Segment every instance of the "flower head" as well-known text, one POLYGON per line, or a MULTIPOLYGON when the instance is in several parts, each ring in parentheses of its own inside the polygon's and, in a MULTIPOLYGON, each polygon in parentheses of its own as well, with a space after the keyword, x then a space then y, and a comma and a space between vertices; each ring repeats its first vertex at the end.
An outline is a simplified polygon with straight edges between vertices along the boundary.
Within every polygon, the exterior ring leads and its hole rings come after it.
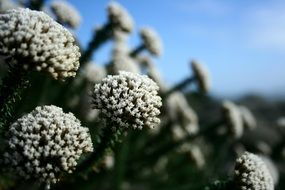
POLYGON ((38 71, 43 71, 50 74, 54 79, 63 79, 71 76, 75 76, 79 65, 79 59, 80 55, 79 48, 75 45, 75 41, 71 33, 43 12, 35 11, 28 9, 19 8, 10 10, 0 15, 0 53, 11 57, 17 64, 22 65, 23 68, 28 69, 34 69, 38 71))
POLYGON ((63 24, 65 24, 73 28, 77 28, 80 25, 81 19, 80 13, 76 10, 76 8, 67 2, 66 1, 62 1, 56 0, 57 1, 53 1, 51 5, 51 8, 53 12, 56 16, 58 21, 63 24))
POLYGON ((38 107, 30 113, 20 118, 14 123, 10 127, 7 133, 7 144, 8 148, 4 156, 4 163, 11 165, 11 170, 23 177, 27 179, 36 179, 44 183, 49 187, 49 185, 58 181, 64 171, 65 172, 72 173, 76 166, 78 160, 82 153, 90 152, 93 151, 93 147, 89 133, 87 128, 82 127, 79 120, 71 113, 64 113, 61 108, 54 106, 42 106, 38 107))
POLYGON ((112 57, 114 57, 118 56, 122 54, 126 55, 130 55, 129 54, 128 39, 126 34, 124 32, 120 31, 115 31, 114 34, 114 46, 112 50, 112 57))
POLYGON ((132 31, 133 29, 133 20, 129 13, 128 13, 126 9, 116 2, 111 2, 108 6, 107 8, 109 20, 109 22, 115 30, 116 29, 121 30, 128 33, 132 31))
POLYGON ((205 165, 206 163, 204 155, 201 149, 198 145, 189 145, 187 150, 187 154, 190 159, 197 167, 197 168, 202 169, 205 165))
POLYGON ((279 179, 279 173, 278 169, 273 161, 270 157, 263 155, 259 155, 259 156, 263 161, 268 169, 268 170, 270 173, 272 177, 273 181, 275 185, 278 183, 279 179))
POLYGON ((127 55, 123 54, 117 54, 119 55, 114 56, 112 60, 111 69, 111 73, 113 74, 117 74, 121 71, 125 71, 138 74, 140 73, 140 69, 139 68, 132 58, 127 55))
POLYGON ((139 74, 140 73, 140 69, 138 65, 135 62, 129 55, 129 49, 127 43, 126 35, 122 32, 121 31, 117 31, 115 32, 114 41, 114 47, 112 53, 112 61, 109 68, 110 68, 110 72, 113 74, 118 74, 120 70, 121 71, 125 71, 139 74))
POLYGON ((86 78, 88 82, 95 83, 97 83, 101 81, 107 74, 107 72, 105 68, 101 66, 96 64, 97 63, 89 63, 85 65, 84 70, 85 78, 86 78))
POLYGON ((153 67, 148 68, 147 75, 157 83, 159 87, 161 92, 166 92, 166 91, 168 88, 166 84, 161 75, 161 74, 157 68, 153 66, 153 67))
POLYGON ((191 135, 197 133, 199 129, 198 126, 198 117, 194 110, 190 107, 185 97, 182 93, 178 92, 173 92, 168 98, 166 102, 167 104, 167 111, 168 109, 169 116, 172 121, 172 122, 177 123, 183 127, 185 131, 186 132, 191 135))
POLYGON ((153 29, 149 28, 142 28, 140 32, 141 37, 143 41, 144 46, 147 48, 150 53, 154 55, 159 56, 162 54, 162 44, 160 39, 158 35, 153 29))
POLYGON ((160 108, 162 104, 161 99, 158 95, 158 87, 155 82, 146 76, 132 73, 128 72, 120 71, 118 75, 109 75, 103 79, 101 83, 95 85, 93 96, 93 102, 94 108, 99 109, 103 114, 106 118, 110 119, 114 122, 120 126, 128 128, 129 127, 142 129, 143 127, 147 127, 152 128, 159 124, 161 120, 157 117, 160 113, 160 108))
POLYGON ((127 47, 124 45, 127 44, 129 34, 128 36, 128 34, 124 32, 119 30, 115 30, 113 34, 115 44, 123 44, 122 48, 124 48, 122 49, 126 51, 126 50, 130 51, 128 50, 130 49, 123 49, 127 47))
POLYGON ((154 62, 153 61, 150 57, 145 55, 140 55, 142 56, 137 56, 135 57, 135 61, 141 66, 143 70, 146 70, 147 75, 158 84, 159 87, 161 92, 165 92, 167 90, 167 86, 163 80, 163 79, 160 72, 159 71, 155 66, 154 62))
POLYGON ((246 107, 245 106, 241 106, 239 107, 243 122, 244 126, 245 127, 249 129, 255 129, 257 125, 256 120, 254 116, 250 110, 246 107))
POLYGON ((258 142, 254 143, 254 145, 257 151, 261 153, 266 155, 270 155, 272 153, 272 149, 271 147, 267 142, 260 140, 261 141, 256 141, 258 142))
POLYGON ((209 91, 211 85, 210 84, 210 78, 209 73, 206 67, 198 62, 199 61, 193 60, 192 60, 191 64, 194 75, 196 77, 198 84, 198 86, 201 92, 206 93, 209 91))
POLYGON ((17 4, 10 0, 0 0, 0 13, 3 13, 8 10, 11 9, 17 8, 18 6, 17 4))
POLYGON ((284 116, 279 118, 278 118, 276 122, 277 126, 281 128, 285 128, 285 117, 284 116))
POLYGON ((262 159, 258 156, 254 154, 247 152, 246 151, 243 155, 236 160, 234 179, 234 181, 238 190, 272 190, 274 189, 274 185, 272 177, 266 165, 262 159))
POLYGON ((181 126, 177 124, 175 124, 171 127, 171 131, 172 137, 174 141, 178 141, 185 138, 187 134, 183 128, 181 128, 181 126))
POLYGON ((229 101, 224 101, 222 105, 222 108, 224 120, 227 126, 227 128, 230 134, 235 138, 239 138, 242 136, 243 132, 243 127, 242 118, 238 107, 233 103, 229 101))

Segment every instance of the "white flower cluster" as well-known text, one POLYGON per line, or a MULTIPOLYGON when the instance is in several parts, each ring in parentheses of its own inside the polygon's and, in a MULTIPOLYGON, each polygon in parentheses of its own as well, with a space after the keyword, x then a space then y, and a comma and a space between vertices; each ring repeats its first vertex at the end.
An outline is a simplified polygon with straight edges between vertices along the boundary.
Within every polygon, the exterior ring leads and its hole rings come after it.
POLYGON ((57 20, 61 23, 65 25, 67 25, 73 28, 77 28, 80 25, 81 19, 80 13, 77 11, 75 7, 66 1, 56 0, 51 3, 51 9, 57 18, 57 20))
POLYGON ((279 178, 279 173, 278 169, 275 164, 271 159, 270 157, 263 155, 259 155, 259 156, 263 161, 268 169, 268 170, 270 173, 272 177, 273 181, 275 185, 278 184, 279 178))
POLYGON ((112 52, 112 56, 111 71, 112 74, 118 74, 120 70, 121 71, 125 71, 139 74, 140 73, 140 69, 133 59, 129 56, 129 49, 127 45, 126 36, 123 32, 117 31, 116 30, 114 37, 114 48, 112 52))
POLYGON ((83 70, 85 78, 89 81, 87 82, 93 83, 97 83, 101 81, 105 76, 106 78, 107 73, 106 69, 102 66, 98 65, 95 63, 89 63, 84 66, 84 72, 83 70))
POLYGON ((277 126, 281 128, 285 128, 285 117, 284 116, 279 118, 278 118, 276 122, 277 126))
POLYGON ((63 79, 71 76, 75 76, 79 65, 79 59, 80 55, 79 48, 75 45, 75 41, 71 33, 43 12, 34 11, 27 9, 20 8, 9 10, 0 16, 0 53, 1 53, 13 58, 16 63, 21 64, 26 69, 35 69, 38 71, 43 71, 49 73, 54 79, 63 79))
POLYGON ((270 155, 272 153, 272 149, 270 145, 266 142, 262 140, 258 140, 260 141, 257 141, 254 145, 258 152, 259 152, 265 155, 270 155))
POLYGON ((198 167, 196 168, 202 169, 206 164, 205 158, 203 153, 201 149, 198 145, 189 145, 189 147, 187 153, 187 154, 190 159, 195 165, 196 166, 198 167))
POLYGON ((113 1, 108 5, 107 10, 108 14, 109 22, 114 29, 123 30, 121 31, 128 32, 128 33, 132 31, 134 26, 133 20, 132 18, 126 9, 116 2, 113 1))
POLYGON ((121 46, 123 49, 123 51, 128 51, 128 49, 126 45, 124 44, 126 44, 128 40, 129 34, 128 34, 124 32, 119 30, 115 30, 113 34, 114 34, 114 43, 116 44, 120 43, 123 45, 121 46))
POLYGON ((13 2, 14 1, 8 0, 0 0, 0 13, 2 13, 10 9, 16 8, 19 6, 13 2))
POLYGON ((122 54, 114 56, 112 60, 111 71, 112 74, 117 74, 121 71, 125 71, 138 74, 140 73, 140 69, 139 68, 133 60, 127 55, 122 54))
POLYGON ((178 141, 184 139, 187 135, 187 134, 183 128, 181 126, 176 123, 177 124, 174 124, 171 128, 171 133, 173 134, 171 134, 174 141, 178 141))
POLYGON ((64 172, 72 173, 77 164, 77 161, 83 153, 92 152, 93 148, 88 128, 82 127, 79 120, 71 113, 64 113, 61 108, 54 106, 39 106, 30 113, 20 118, 14 123, 11 125, 7 134, 8 139, 7 141, 8 147, 6 152, 4 155, 4 163, 11 165, 11 170, 22 177, 28 179, 36 179, 46 184, 48 188, 51 183, 56 183, 64 172))
POLYGON ((127 55, 129 54, 129 48, 127 42, 128 39, 126 34, 124 32, 120 31, 115 31, 114 34, 114 46, 112 50, 112 57, 114 57, 118 56, 122 54, 127 55))
POLYGON ((184 95, 180 92, 173 92, 167 99, 166 104, 169 116, 172 121, 182 127, 185 131, 186 135, 187 133, 191 135, 197 133, 199 129, 198 126, 198 117, 194 110, 190 107, 184 95))
POLYGON ((191 63, 192 70, 196 79, 198 83, 198 87, 201 92, 206 93, 210 90, 210 85, 211 87, 210 80, 210 76, 208 70, 205 66, 201 64, 197 61, 196 60, 192 60, 191 63))
POLYGON ((262 159, 258 156, 254 154, 247 152, 246 151, 243 155, 236 160, 234 179, 235 184, 237 190, 274 190, 274 185, 272 177, 267 167, 262 159))
POLYGON ((110 153, 106 155, 105 156, 103 160, 103 162, 104 168, 106 168, 108 170, 110 170, 114 168, 115 163, 115 159, 113 154, 111 153, 110 153))
MULTIPOLYGON (((118 50, 113 50, 117 52, 113 54, 111 68, 111 73, 113 74, 117 74, 121 71, 125 71, 138 74, 140 73, 140 69, 133 59, 126 54, 127 53, 121 52, 116 51, 118 50)), ((115 47, 117 49, 121 48, 117 46, 117 48, 115 47)))
POLYGON ((233 103, 229 101, 224 101, 222 104, 222 109, 224 120, 225 123, 230 134, 231 135, 236 139, 240 138, 243 134, 243 121, 240 112, 239 107, 237 106, 233 103))
POLYGON ((147 75, 157 83, 159 87, 161 92, 166 92, 168 88, 166 84, 163 80, 161 74, 158 69, 154 67, 150 67, 147 72, 147 75))
POLYGON ((257 127, 257 123, 255 118, 251 111, 246 107, 244 106, 239 106, 240 111, 243 122, 244 127, 253 130, 251 129, 255 129, 257 127))
POLYGON ((162 53, 162 44, 160 39, 158 35, 153 29, 145 27, 140 30, 140 34, 143 41, 143 44, 151 54, 158 56, 160 56, 162 53))
POLYGON ((153 128, 160 123, 160 119, 157 117, 160 113, 160 108, 162 104, 161 99, 158 95, 158 91, 159 89, 155 82, 146 76, 132 73, 128 72, 121 71, 118 75, 109 75, 103 79, 101 83, 95 85, 93 96, 93 102, 94 108, 99 109, 106 117, 110 119, 117 124, 122 127, 131 127, 135 129, 141 129, 145 127, 153 128))
POLYGON ((159 87, 161 92, 165 92, 167 90, 167 86, 163 80, 162 79, 161 75, 159 71, 155 66, 153 62, 149 56, 143 55, 141 56, 136 56, 135 58, 139 65, 145 69, 147 70, 147 75, 157 83, 159 87))

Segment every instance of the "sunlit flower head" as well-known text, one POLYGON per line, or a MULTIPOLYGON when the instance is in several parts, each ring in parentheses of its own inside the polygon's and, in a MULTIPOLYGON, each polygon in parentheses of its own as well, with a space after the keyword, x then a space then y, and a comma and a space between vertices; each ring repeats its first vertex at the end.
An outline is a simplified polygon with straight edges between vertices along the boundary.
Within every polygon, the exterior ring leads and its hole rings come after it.
POLYGON ((75 43, 75 41, 71 33, 43 12, 35 11, 28 9, 19 8, 10 10, 0 15, 0 53, 12 58, 14 62, 26 69, 31 69, 44 72, 49 74, 56 79, 63 79, 67 77, 75 76, 79 65, 79 59, 80 55, 79 48, 75 43))
POLYGON ((10 0, 0 0, 0 13, 4 13, 6 11, 12 9, 17 8, 20 6, 18 5, 14 2, 10 0))
POLYGON ((109 22, 111 25, 116 31, 116 29, 121 30, 125 32, 131 32, 133 29, 133 24, 134 26, 133 20, 131 16, 126 9, 119 4, 119 3, 113 1, 108 5, 107 9, 109 20, 109 22))
POLYGON ((258 156, 254 154, 247 152, 246 152, 236 160, 234 179, 235 185, 237 190, 274 190, 274 185, 272 177, 266 165, 262 159, 258 156))
POLYGON ((268 169, 268 170, 270 173, 272 177, 273 181, 275 185, 278 184, 279 178, 279 172, 277 167, 271 158, 267 156, 263 155, 259 155, 259 156, 263 161, 268 169))
POLYGON ((208 71, 207 68, 196 60, 192 60, 191 63, 192 68, 194 76, 195 76, 198 83, 198 87, 201 92, 206 93, 210 90, 210 85, 211 87, 210 80, 210 76, 208 71))
POLYGON ((140 34, 143 41, 143 43, 146 48, 150 53, 154 55, 159 56, 162 54, 162 49, 163 49, 161 41, 158 35, 153 29, 145 27, 141 29, 140 34))
POLYGON ((239 106, 240 112, 242 117, 243 123, 245 128, 251 129, 251 130, 256 128, 257 125, 256 120, 253 114, 252 113, 247 107, 243 106, 239 106))
POLYGON ((73 28, 77 28, 80 25, 81 19, 80 13, 77 11, 75 7, 66 1, 56 0, 54 0, 51 4, 51 9, 55 15, 57 19, 57 21, 64 25, 65 25, 69 26, 73 28))
POLYGON ((195 165, 196 167, 200 169, 204 167, 206 163, 204 155, 200 147, 196 145, 189 145, 189 147, 187 153, 187 154, 190 159, 195 165))
POLYGON ((112 62, 110 66, 110 70, 112 74, 118 74, 120 70, 121 71, 125 71, 139 74, 140 73, 140 69, 138 65, 129 55, 129 50, 124 34, 121 34, 121 32, 116 34, 115 36, 115 40, 113 49, 112 54, 112 62))
POLYGON ((10 165, 10 169, 17 174, 26 179, 34 179, 46 184, 47 187, 57 182, 63 173, 72 173, 76 166, 79 158, 84 153, 93 151, 93 147, 88 129, 89 128, 82 127, 79 120, 71 113, 64 113, 61 108, 54 106, 39 106, 30 113, 23 116, 11 125, 7 133, 7 150, 4 156, 4 163, 10 165))
POLYGON ((225 101, 222 103, 222 107, 223 117, 226 127, 227 125, 227 130, 232 137, 236 139, 241 137, 243 134, 243 123, 239 108, 233 103, 229 101, 225 101))
POLYGON ((101 83, 95 85, 93 93, 93 105, 95 109, 99 109, 104 116, 109 119, 113 122, 122 127, 128 128, 141 129, 145 127, 153 128, 160 123, 160 119, 157 117, 160 113, 160 108, 162 104, 161 99, 158 95, 158 87, 155 82, 146 76, 127 72, 120 71, 118 75, 109 75, 103 79, 101 83))
POLYGON ((172 121, 173 122, 177 123, 183 127, 186 133, 191 134, 189 135, 197 133, 199 129, 198 124, 198 119, 197 115, 194 110, 190 107, 185 97, 182 93, 178 92, 174 92, 167 98, 166 105, 169 116, 169 117, 172 121))
POLYGON ((95 63, 89 63, 85 65, 84 70, 84 75, 88 82, 92 83, 96 83, 100 82, 103 78, 107 76, 107 72, 105 68, 103 66, 99 65, 98 65, 95 63))

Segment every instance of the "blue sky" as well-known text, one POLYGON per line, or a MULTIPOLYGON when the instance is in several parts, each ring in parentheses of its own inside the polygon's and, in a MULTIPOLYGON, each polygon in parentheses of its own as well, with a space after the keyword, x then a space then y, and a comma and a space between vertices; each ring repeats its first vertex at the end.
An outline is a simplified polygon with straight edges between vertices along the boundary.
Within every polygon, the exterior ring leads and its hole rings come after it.
MULTIPOLYGON (((216 0, 145 0, 141 1, 127 0, 117 0, 120 4, 127 8, 133 17, 136 23, 136 27, 130 39, 130 46, 134 46, 139 43, 138 30, 143 26, 150 26, 156 29, 160 35, 164 45, 164 53, 162 57, 155 60, 162 73, 163 77, 169 84, 173 84, 178 81, 189 75, 190 71, 189 66, 189 61, 193 58, 197 59, 206 64, 210 71, 212 80, 212 94, 227 96, 240 95, 245 93, 254 92, 266 95, 285 94, 285 1, 251 0, 232 0, 228 1, 216 0)), ((83 44, 86 44, 91 36, 93 28, 97 25, 105 23, 106 19, 106 13, 105 8, 109 1, 102 0, 98 1, 90 0, 68 0, 79 9, 83 18, 83 22, 80 27, 76 32, 83 44)), ((96 55, 96 61, 100 63, 107 62, 110 54, 110 45, 106 44, 96 55)))

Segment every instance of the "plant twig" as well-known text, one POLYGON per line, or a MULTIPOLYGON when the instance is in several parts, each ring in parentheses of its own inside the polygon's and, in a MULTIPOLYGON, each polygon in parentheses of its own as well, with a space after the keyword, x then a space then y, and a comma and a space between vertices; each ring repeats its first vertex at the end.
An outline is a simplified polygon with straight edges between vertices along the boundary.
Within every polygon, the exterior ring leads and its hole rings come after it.
POLYGON ((22 95, 25 89, 27 89, 30 85, 30 83, 28 79, 27 71, 24 70, 16 65, 9 65, 9 70, 6 77, 4 77, 2 81, 2 85, 0 87, 0 133, 2 133, 5 128, 13 121, 15 113, 16 109, 15 111, 16 106, 22 98, 22 95))

